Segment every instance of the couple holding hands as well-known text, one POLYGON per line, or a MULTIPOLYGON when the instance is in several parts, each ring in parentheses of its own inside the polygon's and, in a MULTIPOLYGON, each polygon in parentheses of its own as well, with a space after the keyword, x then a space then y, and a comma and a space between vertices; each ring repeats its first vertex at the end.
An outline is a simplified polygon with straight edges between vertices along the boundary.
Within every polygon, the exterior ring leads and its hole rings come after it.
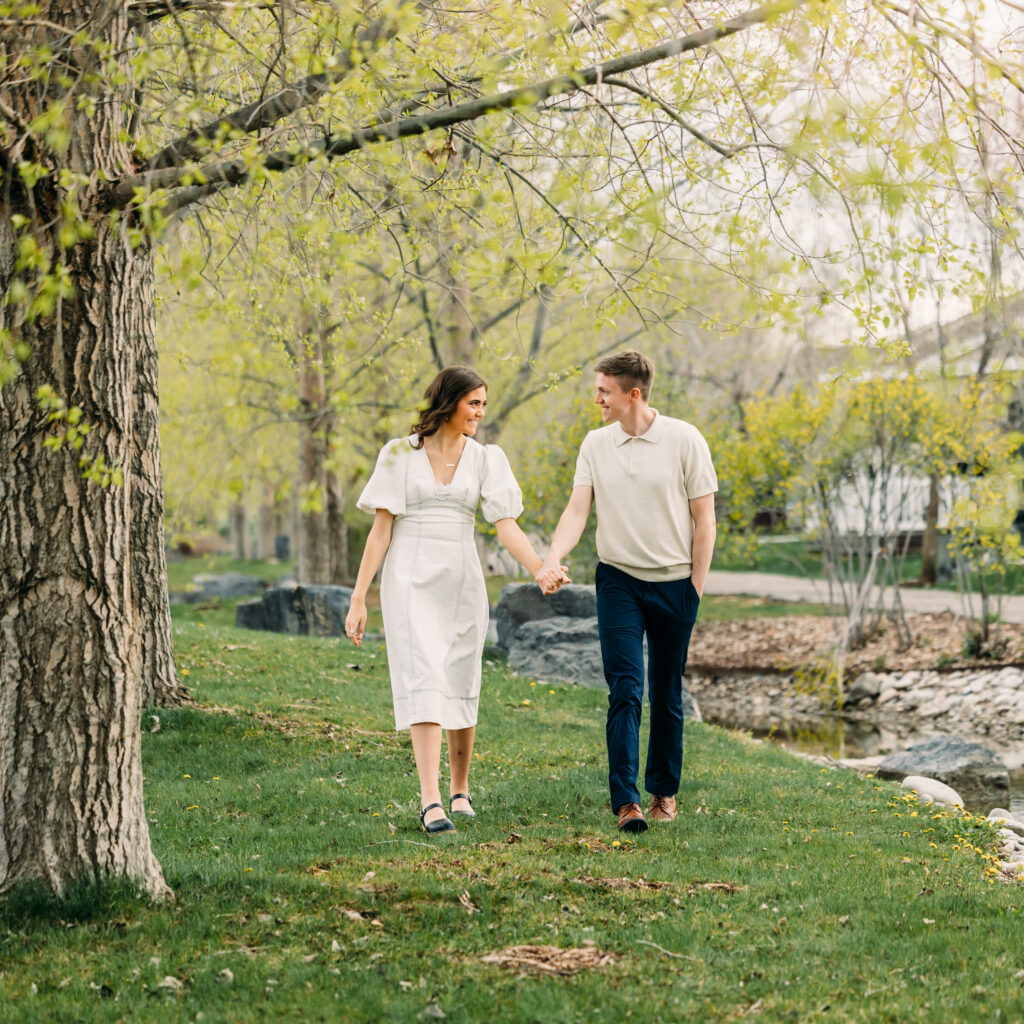
POLYGON ((346 618, 346 635, 360 645, 366 621, 366 593, 382 562, 381 600, 397 730, 410 729, 420 786, 422 828, 431 835, 455 829, 443 806, 439 785, 442 731, 447 732, 451 817, 474 817, 468 779, 475 737, 483 652, 489 613, 483 575, 473 536, 477 506, 496 528, 499 540, 550 595, 570 579, 562 562, 580 540, 592 507, 596 508, 598 562, 595 577, 600 644, 609 694, 607 737, 611 807, 622 831, 644 832, 648 822, 673 820, 681 771, 683 739, 682 685, 688 645, 714 549, 716 477, 707 443, 693 425, 661 415, 648 404, 655 368, 641 352, 625 351, 596 363, 595 398, 605 425, 587 434, 580 448, 571 496, 559 521, 547 556, 542 560, 515 520, 523 511, 522 494, 502 449, 472 440, 486 408, 487 383, 471 368, 456 365, 440 371, 425 392, 427 405, 409 436, 387 442, 357 505, 374 516, 346 618), (638 788, 639 734, 644 686, 643 641, 648 642, 649 742, 644 784, 651 797, 645 817, 638 788))

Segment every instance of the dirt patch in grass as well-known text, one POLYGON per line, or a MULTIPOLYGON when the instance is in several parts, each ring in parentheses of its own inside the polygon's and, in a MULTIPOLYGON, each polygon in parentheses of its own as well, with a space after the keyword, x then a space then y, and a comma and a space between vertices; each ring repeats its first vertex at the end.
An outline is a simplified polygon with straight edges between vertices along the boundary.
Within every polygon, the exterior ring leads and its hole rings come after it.
MULTIPOLYGON (((839 637, 833 619, 821 616, 802 615, 782 617, 699 622, 689 648, 688 671, 697 674, 711 674, 724 671, 749 672, 787 672, 828 659, 839 637)), ((845 666, 848 676, 863 671, 899 671, 913 669, 943 669, 985 668, 1024 664, 1024 627, 1006 624, 1000 625, 999 636, 1005 643, 1005 651, 999 659, 966 658, 963 653, 965 634, 964 622, 948 614, 926 614, 907 617, 913 643, 902 651, 898 631, 886 620, 868 642, 848 655, 845 666)))
POLYGON ((615 878, 598 878, 591 876, 583 876, 573 880, 579 884, 591 887, 600 887, 614 890, 619 889, 646 890, 673 889, 672 883, 660 881, 648 881, 640 877, 636 878, 619 877, 615 878))
POLYGON ((554 946, 518 945, 488 954, 481 958, 484 963, 493 964, 521 973, 531 973, 568 976, 584 970, 602 969, 613 965, 618 959, 614 954, 600 950, 593 946, 562 949, 554 946))

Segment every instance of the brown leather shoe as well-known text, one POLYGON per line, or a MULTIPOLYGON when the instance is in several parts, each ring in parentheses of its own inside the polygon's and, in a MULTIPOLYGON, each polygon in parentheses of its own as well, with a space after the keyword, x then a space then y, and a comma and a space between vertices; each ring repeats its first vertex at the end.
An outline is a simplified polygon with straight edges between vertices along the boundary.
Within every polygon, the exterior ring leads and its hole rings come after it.
POLYGON ((675 820, 677 812, 677 805, 675 797, 669 796, 661 796, 653 795, 651 799, 647 817, 652 821, 657 822, 675 820))
POLYGON ((648 830, 648 824, 638 803, 633 802, 622 805, 618 810, 618 829, 635 834, 648 830))

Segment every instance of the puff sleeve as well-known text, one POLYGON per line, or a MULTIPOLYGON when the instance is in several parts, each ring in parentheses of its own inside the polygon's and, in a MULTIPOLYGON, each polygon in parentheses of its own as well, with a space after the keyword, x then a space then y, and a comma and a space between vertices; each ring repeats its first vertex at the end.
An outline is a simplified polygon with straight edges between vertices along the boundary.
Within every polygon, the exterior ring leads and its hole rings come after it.
POLYGON ((523 512, 522 492, 515 478, 508 460, 503 451, 497 445, 487 445, 484 449, 484 465, 481 483, 481 507, 485 519, 492 523, 504 518, 518 518, 523 512))
POLYGON ((358 499, 357 504, 358 509, 373 515, 379 507, 397 516, 406 514, 406 479, 409 457, 413 451, 408 438, 399 438, 388 442, 380 451, 375 468, 358 499))

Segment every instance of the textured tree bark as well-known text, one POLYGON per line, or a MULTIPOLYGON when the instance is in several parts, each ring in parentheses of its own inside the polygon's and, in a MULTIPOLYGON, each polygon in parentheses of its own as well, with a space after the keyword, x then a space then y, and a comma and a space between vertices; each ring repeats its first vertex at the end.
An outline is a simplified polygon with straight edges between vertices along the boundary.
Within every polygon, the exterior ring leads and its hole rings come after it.
MULTIPOLYGON (((18 376, 0 391, 0 893, 20 883, 41 880, 57 892, 78 881, 117 877, 133 880, 155 895, 170 895, 151 848, 142 795, 140 719, 145 658, 163 658, 164 654, 142 642, 160 598, 141 600, 138 573, 154 571, 136 556, 146 536, 162 538, 158 448, 141 455, 147 400, 137 398, 141 367, 153 342, 152 254, 146 247, 132 248, 125 221, 110 221, 97 186, 83 185, 79 203, 93 234, 60 253, 75 294, 62 299, 54 314, 23 323, 10 306, 1 308, 2 325, 28 344, 30 353, 18 376), (80 409, 90 430, 81 451, 43 443, 61 428, 40 407, 36 393, 45 385, 80 409), (104 487, 87 479, 78 461, 82 456, 122 468, 124 483, 104 487), (137 516, 156 517, 141 538, 137 516)), ((0 57, 6 60, 27 42, 50 43, 66 64, 90 71, 98 51, 76 41, 79 28, 98 25, 111 54, 131 54, 127 4, 63 2, 47 5, 47 19, 0 27, 0 57)), ((120 95, 103 90, 93 111, 69 104, 69 144, 62 163, 87 181, 116 176, 132 163, 122 135, 131 117, 120 95)), ((44 177, 28 192, 6 173, 22 156, 10 150, 4 176, 4 216, 0 218, 0 286, 6 296, 17 274, 11 213, 22 213, 40 249, 55 261, 59 251, 51 230, 62 196, 55 177, 44 177)), ((42 83, 28 79, 23 92, 8 90, 4 102, 26 124, 40 111, 42 83)), ((64 89, 55 77, 45 83, 57 93, 64 89)))
POLYGON ((0 435, 5 450, 0 461, 0 892, 19 882, 42 878, 56 892, 76 881, 118 876, 133 879, 155 894, 169 893, 151 849, 142 796, 140 720, 142 695, 144 607, 136 603, 133 583, 134 495, 139 486, 132 447, 136 439, 136 341, 150 326, 144 310, 152 275, 151 254, 129 248, 123 232, 97 219, 95 238, 78 246, 72 258, 77 297, 65 301, 60 332, 43 322, 32 332, 33 352, 18 378, 0 393, 0 435), (92 428, 83 452, 124 468, 124 486, 102 487, 86 479, 73 449, 43 447, 52 431, 34 396, 43 384, 53 387, 82 409, 92 428))
POLYGON ((132 448, 132 495, 133 537, 131 556, 132 594, 142 622, 142 705, 167 707, 194 704, 190 691, 180 683, 173 657, 170 607, 167 582, 164 522, 164 501, 161 471, 158 396, 158 352, 155 339, 155 313, 152 278, 146 281, 147 292, 139 297, 140 315, 148 315, 147 330, 137 339, 135 438, 132 448))

